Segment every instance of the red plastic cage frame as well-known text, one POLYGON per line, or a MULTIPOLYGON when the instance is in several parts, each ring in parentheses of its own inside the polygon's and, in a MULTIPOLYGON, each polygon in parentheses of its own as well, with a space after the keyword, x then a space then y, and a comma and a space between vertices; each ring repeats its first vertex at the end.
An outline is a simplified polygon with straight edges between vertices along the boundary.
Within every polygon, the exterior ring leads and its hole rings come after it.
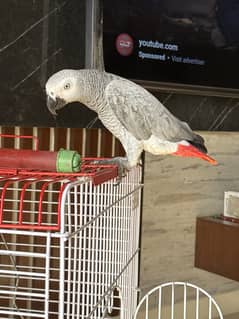
POLYGON ((95 158, 83 159, 82 171, 78 173, 70 173, 68 174, 64 173, 42 172, 19 170, 10 170, 0 169, 0 183, 3 183, 0 192, 0 228, 8 228, 45 231, 57 231, 60 229, 61 221, 61 202, 63 193, 66 186, 70 183, 76 181, 81 177, 87 177, 91 179, 92 183, 96 186, 116 177, 118 174, 117 166, 113 165, 93 165, 89 163, 97 159, 95 158), (62 184, 58 191, 57 220, 56 224, 52 225, 44 225, 42 218, 42 203, 48 186, 62 182, 62 184), (24 222, 23 215, 26 190, 33 183, 41 182, 43 182, 40 189, 38 191, 40 192, 37 216, 37 223, 30 224, 24 222), (16 222, 12 223, 7 222, 4 218, 4 210, 6 193, 11 184, 16 182, 22 182, 21 190, 19 194, 18 217, 16 222))
MULTIPOLYGON (((118 170, 117 165, 108 165, 92 164, 96 161, 103 160, 106 158, 83 158, 82 160, 81 171, 77 173, 63 173, 43 171, 24 170, 16 168, 12 169, 0 168, 0 182, 2 185, 0 192, 0 229, 3 228, 26 229, 45 231, 59 231, 61 223, 60 217, 62 196, 65 188, 70 182, 76 181, 80 177, 87 177, 91 179, 92 183, 96 186, 105 182, 118 176, 118 170), (45 225, 43 222, 43 199, 49 185, 57 184, 55 183, 62 183, 58 191, 57 206, 57 222, 53 225, 45 225), (40 192, 37 216, 37 223, 30 224, 25 222, 23 216, 25 200, 26 190, 32 183, 36 183, 41 181, 42 183, 41 187, 38 191, 40 192), (6 202, 6 194, 9 188, 14 182, 21 182, 22 184, 19 193, 18 203, 17 220, 12 223, 6 222, 4 209, 6 202)), ((34 149, 39 150, 39 141, 37 137, 33 136, 20 135, 0 134, 0 137, 9 138, 13 138, 32 139, 34 143, 34 149)))

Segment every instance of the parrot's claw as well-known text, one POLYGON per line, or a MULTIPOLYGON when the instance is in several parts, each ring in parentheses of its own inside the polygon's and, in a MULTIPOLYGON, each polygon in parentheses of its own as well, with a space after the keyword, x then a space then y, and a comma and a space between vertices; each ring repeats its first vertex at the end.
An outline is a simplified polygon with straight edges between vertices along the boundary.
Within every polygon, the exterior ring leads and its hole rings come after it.
POLYGON ((115 157, 110 159, 99 160, 93 161, 93 164, 99 164, 113 165, 117 165, 118 169, 118 175, 116 181, 117 182, 113 185, 115 186, 119 185, 121 183, 123 176, 124 178, 129 170, 129 166, 128 161, 126 157, 115 157))

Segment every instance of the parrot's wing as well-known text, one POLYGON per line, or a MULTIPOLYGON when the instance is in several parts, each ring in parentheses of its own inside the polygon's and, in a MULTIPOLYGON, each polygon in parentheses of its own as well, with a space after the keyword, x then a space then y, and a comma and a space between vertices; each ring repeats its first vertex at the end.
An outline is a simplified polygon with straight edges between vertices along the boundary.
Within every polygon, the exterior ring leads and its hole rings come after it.
POLYGON ((175 117, 149 92, 140 86, 130 81, 122 79, 117 79, 110 82, 106 88, 105 93, 109 105, 118 119, 125 128, 139 140, 148 139, 152 134, 160 139, 175 142, 185 139, 186 140, 194 140, 196 135, 194 134, 186 123, 180 121, 175 117))
POLYGON ((106 88, 105 93, 106 93, 107 101, 109 105, 118 119, 125 128, 139 140, 145 139, 144 140, 148 139, 151 135, 151 131, 150 126, 148 119, 147 112, 142 111, 143 108, 149 107, 150 100, 142 94, 141 90, 137 86, 130 82, 126 80, 122 79, 118 79, 110 82, 106 88))

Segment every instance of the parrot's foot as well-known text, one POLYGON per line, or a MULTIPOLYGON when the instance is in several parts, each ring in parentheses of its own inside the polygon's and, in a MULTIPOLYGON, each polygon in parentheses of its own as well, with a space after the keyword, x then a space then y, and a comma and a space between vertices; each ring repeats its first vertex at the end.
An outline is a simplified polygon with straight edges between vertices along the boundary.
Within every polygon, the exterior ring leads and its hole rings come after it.
POLYGON ((129 171, 130 167, 129 163, 126 157, 113 157, 115 158, 101 160, 97 160, 92 163, 96 164, 100 164, 113 165, 117 165, 118 169, 118 174, 117 181, 115 185, 119 185, 123 177, 125 177, 127 172, 129 171))

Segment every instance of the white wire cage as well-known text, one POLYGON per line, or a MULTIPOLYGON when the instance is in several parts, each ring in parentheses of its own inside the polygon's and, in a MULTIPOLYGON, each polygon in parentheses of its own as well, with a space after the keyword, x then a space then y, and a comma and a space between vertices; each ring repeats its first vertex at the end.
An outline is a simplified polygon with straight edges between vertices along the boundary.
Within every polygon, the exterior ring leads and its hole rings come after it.
POLYGON ((35 318, 54 319, 71 319, 104 318, 108 313, 117 312, 122 319, 132 318, 137 305, 138 288, 139 241, 141 193, 142 188, 141 179, 141 167, 136 167, 129 172, 119 185, 115 186, 116 178, 111 178, 107 170, 95 170, 95 174, 83 174, 77 177, 67 176, 28 175, 0 176, 0 183, 1 198, 0 207, 0 318, 29 319, 35 318), (98 176, 102 182, 95 180, 93 176, 98 176))
POLYGON ((168 282, 158 286, 149 291, 141 300, 138 305, 134 315, 134 319, 206 319, 224 319, 220 308, 213 297, 207 292, 201 288, 190 283, 182 282, 168 282))

